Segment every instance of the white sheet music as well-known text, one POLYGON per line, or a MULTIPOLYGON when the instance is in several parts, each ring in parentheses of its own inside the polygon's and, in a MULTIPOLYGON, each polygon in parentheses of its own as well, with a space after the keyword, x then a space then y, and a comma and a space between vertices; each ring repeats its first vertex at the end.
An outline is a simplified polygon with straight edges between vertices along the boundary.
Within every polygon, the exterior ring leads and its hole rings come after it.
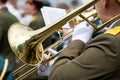
MULTIPOLYGON (((66 10, 64 9, 57 8, 47 7, 43 7, 41 10, 46 26, 47 25, 53 22, 62 17, 66 15, 66 10)), ((66 24, 61 28, 70 28, 68 23, 66 24)))

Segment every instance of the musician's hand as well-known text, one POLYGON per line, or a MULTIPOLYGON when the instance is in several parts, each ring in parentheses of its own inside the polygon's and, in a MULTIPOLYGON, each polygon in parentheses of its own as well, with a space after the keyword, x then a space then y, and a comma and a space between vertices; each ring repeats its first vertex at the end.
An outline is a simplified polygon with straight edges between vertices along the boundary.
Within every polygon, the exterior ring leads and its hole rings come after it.
MULTIPOLYGON (((43 66, 44 65, 39 64, 38 67, 38 74, 41 76, 49 76, 50 72, 50 70, 55 60, 55 59, 51 61, 47 64, 43 66)), ((48 50, 49 54, 50 52, 52 56, 56 55, 58 52, 54 50, 49 48, 48 50)), ((45 54, 44 54, 44 60, 49 56, 45 54)))
MULTIPOLYGON (((78 25, 76 26, 73 32, 72 38, 72 42, 74 40, 80 40, 85 43, 87 43, 91 38, 94 30, 92 26, 85 21, 83 22, 82 22, 78 25)), ((93 18, 90 18, 91 21, 93 18)))

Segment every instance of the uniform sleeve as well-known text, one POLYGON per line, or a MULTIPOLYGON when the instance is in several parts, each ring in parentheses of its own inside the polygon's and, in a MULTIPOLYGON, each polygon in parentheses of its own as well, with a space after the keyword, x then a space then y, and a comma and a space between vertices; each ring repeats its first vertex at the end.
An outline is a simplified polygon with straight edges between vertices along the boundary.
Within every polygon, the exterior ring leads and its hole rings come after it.
POLYGON ((50 80, 100 80, 98 79, 103 80, 110 77, 115 70, 117 69, 117 65, 118 57, 120 51, 119 50, 120 44, 120 40, 118 45, 118 39, 115 37, 111 35, 102 34, 91 41, 87 46, 84 51, 83 50, 81 54, 78 52, 80 52, 79 49, 81 50, 81 48, 79 48, 84 46, 80 46, 81 42, 76 42, 78 43, 72 42, 72 46, 73 45, 77 47, 71 47, 71 45, 68 46, 67 49, 64 50, 54 65, 53 65, 49 79, 50 80), (76 58, 71 58, 71 56, 73 56, 76 58), (72 48, 69 48, 70 47, 72 48), (76 51, 77 50, 79 51, 76 51))

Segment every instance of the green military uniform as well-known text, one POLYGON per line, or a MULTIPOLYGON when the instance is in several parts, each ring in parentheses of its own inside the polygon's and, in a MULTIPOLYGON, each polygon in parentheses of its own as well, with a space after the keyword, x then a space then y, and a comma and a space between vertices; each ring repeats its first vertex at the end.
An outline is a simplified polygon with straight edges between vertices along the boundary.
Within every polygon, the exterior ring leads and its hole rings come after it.
POLYGON ((15 58, 12 58, 16 56, 13 54, 8 42, 8 30, 11 25, 16 22, 18 22, 17 18, 10 13, 8 11, 6 7, 2 7, 4 8, 0 9, 0 53, 2 54, 9 59, 11 64, 13 64, 14 67, 15 65, 13 61, 15 61, 15 58))
POLYGON ((8 11, 6 7, 5 7, 1 9, 0 12, 0 53, 3 53, 1 54, 6 55, 10 53, 11 51, 8 41, 8 37, 7 39, 8 35, 8 30, 11 25, 16 22, 18 22, 17 18, 10 13, 8 11))
POLYGON ((70 45, 62 52, 53 66, 51 72, 49 79, 50 80, 120 80, 120 33, 120 26, 110 31, 112 32, 109 31, 104 34, 102 34, 96 37, 92 40, 86 45, 82 42, 80 40, 76 40, 70 43, 70 45), (115 30, 117 31, 114 31, 115 30))
POLYGON ((41 13, 39 12, 37 12, 37 14, 33 16, 33 18, 30 24, 29 25, 31 28, 35 30, 45 26, 45 24, 41 13))

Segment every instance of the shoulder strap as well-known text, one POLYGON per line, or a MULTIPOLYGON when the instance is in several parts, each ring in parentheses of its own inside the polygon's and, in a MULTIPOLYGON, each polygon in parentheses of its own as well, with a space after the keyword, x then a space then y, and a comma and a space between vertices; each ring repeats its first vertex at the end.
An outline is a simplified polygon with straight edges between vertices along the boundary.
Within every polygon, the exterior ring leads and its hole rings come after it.
POLYGON ((0 80, 2 80, 4 77, 7 70, 8 64, 8 59, 5 59, 5 61, 4 65, 3 70, 0 76, 0 80))

